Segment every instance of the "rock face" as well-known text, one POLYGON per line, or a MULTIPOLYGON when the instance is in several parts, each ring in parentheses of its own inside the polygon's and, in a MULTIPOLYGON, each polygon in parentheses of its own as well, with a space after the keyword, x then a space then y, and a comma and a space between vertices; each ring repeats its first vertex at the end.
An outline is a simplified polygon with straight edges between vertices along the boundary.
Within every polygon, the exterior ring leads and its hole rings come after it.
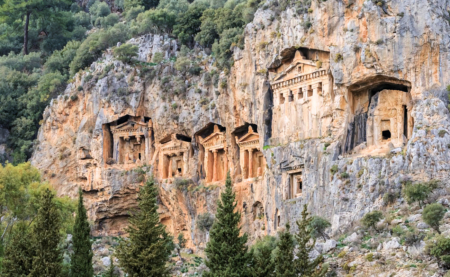
POLYGON ((196 227, 198 216, 207 212, 214 214, 218 197, 228 170, 231 175, 237 195, 238 207, 242 212, 242 231, 249 233, 251 241, 267 234, 274 234, 279 227, 293 222, 299 218, 304 203, 312 212, 330 220, 334 235, 342 232, 366 213, 380 207, 384 193, 398 192, 404 181, 449 180, 450 122, 445 89, 450 75, 448 2, 443 0, 418 1, 408 0, 387 1, 381 7, 372 1, 329 1, 312 1, 310 13, 301 13, 292 7, 280 12, 273 7, 257 10, 254 21, 245 27, 245 49, 234 48, 234 65, 229 72, 218 73, 213 64, 214 60, 199 48, 188 54, 191 61, 201 66, 202 73, 176 71, 173 57, 181 58, 176 41, 161 35, 145 35, 128 42, 139 46, 139 61, 150 62, 155 53, 162 53, 166 61, 156 65, 133 67, 114 60, 109 52, 84 72, 78 73, 62 95, 53 100, 45 112, 32 162, 57 189, 59 194, 74 196, 79 186, 83 188, 90 218, 95 222, 95 232, 101 235, 121 233, 127 222, 128 212, 136 206, 136 195, 146 176, 153 174, 159 183, 161 220, 175 236, 182 232, 188 240, 188 246, 196 250, 204 248, 209 235, 196 227))

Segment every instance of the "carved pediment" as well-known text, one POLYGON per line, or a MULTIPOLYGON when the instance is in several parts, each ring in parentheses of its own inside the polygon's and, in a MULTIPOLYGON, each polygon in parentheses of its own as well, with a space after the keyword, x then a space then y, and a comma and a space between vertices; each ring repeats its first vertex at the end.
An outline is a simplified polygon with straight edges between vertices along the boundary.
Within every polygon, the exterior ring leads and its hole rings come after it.
POLYGON ((255 145, 259 143, 259 134, 254 132, 252 127, 250 125, 247 133, 239 139, 238 138, 237 143, 241 146, 252 145, 256 144, 255 145))

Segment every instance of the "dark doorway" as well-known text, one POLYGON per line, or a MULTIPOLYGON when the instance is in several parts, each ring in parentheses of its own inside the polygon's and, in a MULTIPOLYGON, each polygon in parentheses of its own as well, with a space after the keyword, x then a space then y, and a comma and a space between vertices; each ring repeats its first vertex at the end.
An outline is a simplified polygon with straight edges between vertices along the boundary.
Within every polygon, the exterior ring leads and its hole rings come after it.
POLYGON ((386 131, 382 131, 382 139, 385 140, 390 139, 391 137, 391 132, 388 130, 384 130, 386 131))
POLYGON ((139 160, 141 160, 141 153, 139 153, 139 154, 138 157, 139 155, 139 160))
POLYGON ((403 125, 404 129, 404 134, 405 138, 408 138, 408 126, 407 122, 408 118, 408 114, 406 113, 408 113, 406 105, 403 105, 404 119, 403 118, 404 127, 403 125))

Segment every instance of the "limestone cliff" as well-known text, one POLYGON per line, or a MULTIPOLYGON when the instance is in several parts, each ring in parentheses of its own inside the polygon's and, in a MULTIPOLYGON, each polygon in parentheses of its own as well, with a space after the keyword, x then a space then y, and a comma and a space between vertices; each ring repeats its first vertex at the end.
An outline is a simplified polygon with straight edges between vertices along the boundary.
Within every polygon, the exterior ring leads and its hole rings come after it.
POLYGON ((174 68, 175 57, 180 58, 179 44, 168 36, 150 34, 128 41, 139 46, 139 64, 132 66, 115 61, 109 52, 83 72, 77 74, 64 92, 46 108, 32 162, 57 189, 59 194, 75 196, 78 185, 83 187, 90 218, 94 221, 96 234, 119 234, 126 224, 129 210, 135 207, 136 193, 145 176, 153 174, 160 181, 160 212, 162 221, 173 234, 185 233, 190 247, 200 250, 205 246, 207 235, 196 228, 198 215, 208 212, 213 214, 226 171, 230 170, 243 218, 242 225, 252 241, 266 234, 275 234, 277 228, 298 218, 303 204, 307 203, 311 211, 329 219, 335 234, 342 232, 367 212, 380 207, 384 193, 400 190, 402 182, 435 179, 445 181, 449 180, 450 122, 445 89, 450 75, 448 1, 440 0, 415 1, 411 0, 373 1, 353 0, 312 1, 309 11, 292 7, 282 10, 270 0, 256 12, 255 19, 245 27, 245 48, 234 47, 234 65, 230 71, 218 72, 207 50, 196 48, 188 54, 189 59, 201 67, 201 73, 179 71, 174 68), (165 60, 157 64, 150 63, 155 53, 162 53, 165 60))

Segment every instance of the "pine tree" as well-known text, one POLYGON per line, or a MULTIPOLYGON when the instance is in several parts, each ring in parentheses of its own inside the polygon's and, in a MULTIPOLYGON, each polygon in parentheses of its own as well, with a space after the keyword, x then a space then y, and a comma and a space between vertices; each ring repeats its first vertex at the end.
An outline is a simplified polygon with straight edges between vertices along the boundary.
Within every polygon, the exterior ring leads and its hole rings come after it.
POLYGON ((116 277, 117 275, 115 273, 115 267, 113 258, 111 255, 110 260, 110 265, 107 272, 106 271, 105 277, 116 277))
POLYGON ((76 277, 92 277, 94 273, 93 272, 92 259, 93 255, 91 242, 90 239, 90 228, 87 217, 86 210, 83 204, 83 193, 80 187, 79 192, 79 196, 78 205, 74 228, 73 233, 73 249, 74 251, 71 257, 71 268, 70 272, 71 276, 76 277))
POLYGON ((294 260, 297 275, 299 274, 303 277, 324 277, 328 269, 327 267, 322 267, 321 264, 323 263, 324 259, 322 255, 320 255, 311 262, 309 258, 309 254, 314 247, 316 242, 316 240, 312 238, 311 233, 311 223, 312 219, 309 215, 307 210, 307 206, 305 203, 302 213, 302 219, 297 221, 298 230, 299 230, 295 237, 298 243, 298 250, 297 255, 298 259, 294 260), (312 243, 309 242, 312 239, 312 243))
POLYGON ((62 258, 62 253, 58 247, 61 240, 60 230, 61 228, 61 217, 57 207, 53 201, 54 195, 49 189, 46 189, 41 197, 41 201, 37 216, 35 220, 35 224, 33 228, 34 242, 36 249, 36 255, 33 259, 30 277, 59 277, 61 274, 63 256, 62 258))
POLYGON ((272 251, 268 246, 263 246, 259 249, 258 253, 253 252, 252 274, 250 275, 253 277, 275 277, 275 264, 271 257, 272 251))
POLYGON ((138 204, 139 210, 129 218, 129 225, 126 230, 129 234, 129 238, 121 241, 116 250, 116 256, 119 260, 120 267, 131 277, 152 276, 156 277, 168 275, 168 270, 166 266, 170 253, 173 248, 173 243, 170 236, 165 232, 165 226, 160 223, 159 216, 157 212, 158 207, 157 202, 157 196, 158 192, 153 179, 149 179, 139 192, 138 204))
POLYGON ((3 268, 1 276, 3 277, 7 277, 28 276, 31 270, 32 266, 33 257, 35 254, 35 249, 33 245, 27 225, 25 222, 21 222, 16 225, 15 230, 14 230, 10 241, 5 250, 3 261, 3 268))
POLYGON ((293 237, 290 233, 290 225, 286 223, 286 230, 282 231, 279 236, 279 240, 275 257, 275 277, 291 277, 298 276, 295 271, 295 267, 293 262, 294 256, 294 242, 293 237))
POLYGON ((249 266, 251 260, 251 256, 246 245, 247 239, 247 235, 240 236, 240 229, 239 225, 241 214, 235 210, 237 205, 235 201, 235 194, 232 189, 231 180, 229 173, 227 174, 225 191, 221 195, 221 201, 219 201, 216 216, 216 220, 211 229, 210 234, 210 239, 205 250, 207 255, 206 266, 211 270, 203 275, 206 277, 212 277, 225 276, 229 277, 240 276, 251 276, 249 266))

